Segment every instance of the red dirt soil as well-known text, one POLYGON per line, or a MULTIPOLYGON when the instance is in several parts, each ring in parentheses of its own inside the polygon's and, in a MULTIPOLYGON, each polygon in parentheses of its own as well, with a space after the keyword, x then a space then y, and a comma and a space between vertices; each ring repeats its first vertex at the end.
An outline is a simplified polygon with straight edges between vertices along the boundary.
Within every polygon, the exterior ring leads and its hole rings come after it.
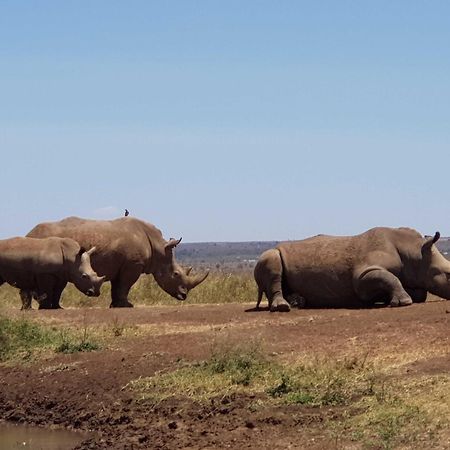
MULTIPOLYGON (((134 394, 126 385, 139 377, 151 376, 157 371, 175 369, 180 360, 191 361, 208 357, 214 339, 224 339, 234 342, 260 339, 265 349, 287 360, 303 355, 342 355, 354 353, 374 356, 391 354, 395 357, 409 351, 426 352, 431 348, 442 348, 441 353, 404 366, 405 373, 448 373, 450 368, 449 343, 450 302, 437 301, 400 308, 389 308, 366 310, 294 310, 289 313, 245 312, 249 305, 190 305, 113 310, 105 309, 41 311, 29 311, 27 317, 52 323, 83 327, 117 323, 129 326, 144 326, 145 330, 134 336, 124 336, 113 339, 107 349, 88 353, 62 354, 24 366, 0 366, 0 419, 43 426, 59 426, 95 432, 77 448, 81 449, 188 448, 272 448, 336 448, 336 444, 320 433, 321 422, 340 413, 332 408, 307 408, 299 405, 268 407, 252 412, 247 406, 256 399, 245 395, 237 395, 201 405, 186 399, 170 399, 153 408, 148 404, 136 401, 134 394), (48 370, 64 363, 64 370, 48 370)), ((19 315, 18 311, 8 315, 19 315)))

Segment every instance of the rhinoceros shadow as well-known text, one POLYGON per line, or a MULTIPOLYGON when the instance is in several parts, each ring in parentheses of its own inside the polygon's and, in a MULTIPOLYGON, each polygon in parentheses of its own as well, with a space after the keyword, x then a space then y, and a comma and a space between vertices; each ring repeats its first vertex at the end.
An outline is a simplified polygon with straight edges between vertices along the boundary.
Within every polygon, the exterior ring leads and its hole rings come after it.
POLYGON ((267 306, 265 307, 261 307, 257 308, 255 307, 247 309, 243 312, 266 312, 270 310, 271 309, 267 306))
MULTIPOLYGON (((307 310, 330 309, 336 309, 341 310, 345 309, 354 310, 358 310, 375 309, 386 308, 390 306, 388 303, 382 302, 378 302, 368 305, 364 304, 335 306, 337 305, 330 306, 318 305, 312 305, 299 307, 297 306, 291 305, 291 310, 307 310)), ((250 313, 266 312, 270 311, 269 306, 261 306, 258 308, 255 307, 246 309, 243 312, 250 313)))

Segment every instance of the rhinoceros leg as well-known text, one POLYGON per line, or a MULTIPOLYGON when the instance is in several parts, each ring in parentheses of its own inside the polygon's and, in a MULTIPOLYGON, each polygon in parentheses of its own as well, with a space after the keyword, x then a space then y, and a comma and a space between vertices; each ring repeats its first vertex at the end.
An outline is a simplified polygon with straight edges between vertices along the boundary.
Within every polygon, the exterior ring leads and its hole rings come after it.
POLYGON ((20 290, 20 295, 22 302, 21 310, 32 309, 32 300, 33 298, 39 303, 39 309, 60 309, 61 307, 59 303, 62 291, 63 291, 67 283, 65 282, 55 282, 54 278, 42 276, 37 281, 38 287, 37 291, 20 290))
POLYGON ((128 294, 131 287, 125 284, 120 279, 116 279, 111 281, 111 295, 112 301, 109 308, 124 307, 133 307, 133 304, 128 301, 128 294))
POLYGON ((410 288, 406 288, 407 293, 409 294, 412 299, 414 303, 421 303, 426 301, 427 297, 427 292, 425 289, 415 288, 414 289, 410 288))
POLYGON ((67 282, 63 281, 57 281, 53 288, 51 299, 49 300, 51 309, 63 309, 60 305, 60 301, 62 293, 67 284, 67 282))
POLYGON ((36 289, 33 290, 31 294, 38 301, 39 305, 38 309, 52 309, 52 302, 54 291, 55 286, 57 281, 55 277, 51 275, 40 275, 36 280, 36 289))
POLYGON ((21 310, 25 310, 32 309, 32 292, 30 291, 24 290, 20 290, 20 295, 22 303, 22 305, 21 310))
POLYGON ((406 306, 412 304, 412 299, 405 290, 397 277, 388 271, 380 268, 379 268, 365 270, 355 283, 355 288, 356 292, 361 299, 366 302, 372 302, 379 299, 385 300, 389 302, 391 306, 406 306))
POLYGON ((133 284, 137 281, 140 276, 142 272, 141 268, 137 267, 123 268, 115 279, 111 280, 111 291, 112 303, 110 304, 110 308, 119 307, 133 307, 133 304, 128 301, 128 295, 131 288, 133 284))
POLYGON ((268 299, 270 311, 288 312, 290 309, 289 303, 283 298, 282 289, 282 272, 283 268, 279 251, 274 248, 263 253, 255 268, 255 277, 258 287, 258 299, 256 307, 259 308, 263 291, 268 299))
POLYGON ((269 308, 271 312, 289 312, 290 310, 290 306, 288 302, 284 299, 281 293, 277 291, 276 293, 269 293, 268 297, 269 301, 269 308))
POLYGON ((42 294, 38 296, 38 298, 35 297, 39 304, 38 310, 39 309, 53 309, 51 300, 53 293, 53 289, 49 289, 44 293, 47 295, 42 294))

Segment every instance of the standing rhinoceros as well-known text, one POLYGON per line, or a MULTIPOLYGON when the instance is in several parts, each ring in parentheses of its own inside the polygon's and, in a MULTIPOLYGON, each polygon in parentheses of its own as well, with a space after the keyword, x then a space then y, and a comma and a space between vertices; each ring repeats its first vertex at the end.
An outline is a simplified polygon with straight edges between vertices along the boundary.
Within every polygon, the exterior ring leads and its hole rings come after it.
MULTIPOLYGON (((131 217, 123 217, 112 221, 94 220, 88 220, 75 217, 70 217, 57 222, 39 224, 28 233, 29 237, 41 238, 52 236, 69 237, 79 242, 83 246, 96 246, 97 250, 92 259, 92 266, 97 273, 104 276, 111 281, 111 294, 112 300, 111 307, 130 307, 134 306, 128 301, 128 294, 131 287, 138 279, 142 273, 152 274, 160 287, 178 300, 185 300, 189 291, 203 281, 208 274, 194 276, 190 275, 190 268, 186 271, 176 262, 173 251, 181 240, 171 239, 167 241, 163 239, 161 231, 151 224, 131 217)), ((55 292, 52 301, 56 306, 66 283, 61 283, 55 292)))
POLYGON ((6 282, 18 288, 22 289, 21 293, 23 309, 31 308, 31 292, 37 298, 40 303, 39 309, 52 307, 50 300, 57 286, 71 282, 82 292, 89 296, 99 296, 100 288, 104 278, 98 276, 93 270, 90 263, 90 257, 96 249, 92 248, 87 252, 75 241, 69 238, 62 238, 54 237, 43 239, 37 239, 26 237, 17 237, 0 241, 0 285, 6 282))
POLYGON ((259 290, 257 308, 259 308, 263 293, 268 297, 270 311, 289 311, 290 307, 286 299, 291 295, 303 297, 307 305, 313 307, 341 307, 360 306, 381 301, 394 306, 403 306, 425 301, 428 292, 450 300, 450 262, 443 257, 434 244, 440 237, 439 231, 432 237, 423 238, 417 231, 407 228, 388 228, 380 227, 371 229, 360 235, 349 237, 340 237, 321 235, 299 241, 284 242, 262 254, 255 268, 254 274, 259 290))

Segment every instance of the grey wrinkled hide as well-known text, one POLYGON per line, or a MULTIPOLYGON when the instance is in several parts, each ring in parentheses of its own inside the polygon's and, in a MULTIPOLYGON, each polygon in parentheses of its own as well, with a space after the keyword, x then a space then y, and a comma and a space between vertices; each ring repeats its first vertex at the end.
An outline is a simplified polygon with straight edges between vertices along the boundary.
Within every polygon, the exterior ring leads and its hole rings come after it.
POLYGON ((342 237, 321 235, 298 241, 284 242, 262 254, 255 268, 254 276, 258 286, 258 309, 264 293, 268 299, 270 309, 274 311, 290 311, 288 300, 294 295, 302 300, 305 307, 353 307, 370 306, 379 302, 396 306, 405 306, 415 302, 425 301, 428 292, 450 300, 450 262, 443 257, 434 244, 439 238, 438 232, 432 237, 424 238, 414 229, 378 227, 356 236, 342 237))
MULTIPOLYGON (((208 274, 193 276, 189 274, 190 270, 186 271, 176 262, 173 251, 180 240, 171 239, 167 242, 163 237, 161 231, 151 224, 132 217, 125 217, 109 221, 83 219, 75 217, 70 217, 57 222, 39 224, 29 232, 28 236, 39 238, 51 236, 69 237, 75 240, 85 247, 96 246, 96 251, 92 258, 92 266, 99 275, 106 276, 107 280, 111 281, 111 307, 128 307, 133 306, 128 300, 129 290, 142 274, 152 274, 160 287, 178 300, 185 300, 189 291, 204 280, 208 274)), ((53 303, 59 303, 59 296, 52 299, 53 303)))
POLYGON ((61 283, 72 282, 80 291, 89 296, 98 296, 103 279, 97 276, 90 264, 90 252, 85 252, 78 243, 71 239, 54 237, 43 239, 37 239, 26 237, 17 237, 0 241, 0 284, 7 283, 22 290, 21 294, 23 309, 31 308, 31 299, 33 295, 40 304, 40 308, 52 308, 50 300, 61 283))

